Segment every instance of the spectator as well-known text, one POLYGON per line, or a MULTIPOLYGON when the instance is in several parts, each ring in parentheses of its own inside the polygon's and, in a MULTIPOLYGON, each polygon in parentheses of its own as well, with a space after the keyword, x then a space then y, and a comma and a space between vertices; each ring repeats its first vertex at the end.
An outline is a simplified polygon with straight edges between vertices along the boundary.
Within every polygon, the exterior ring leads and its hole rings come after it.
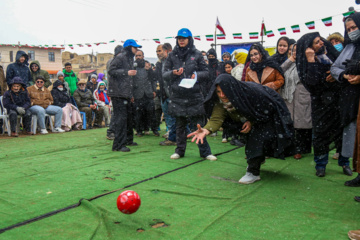
POLYGON ((57 74, 58 81, 59 79, 63 84, 64 88, 68 89, 67 90, 68 95, 70 96, 70 91, 69 84, 65 81, 64 80, 64 73, 60 70, 57 74))
POLYGON ((105 75, 103 73, 99 73, 98 75, 97 82, 99 82, 103 81, 103 83, 105 79, 105 75))
POLYGON ((234 63, 231 61, 226 61, 225 63, 224 61, 225 73, 232 75, 231 74, 232 70, 234 67, 234 63))
POLYGON ((215 50, 215 49, 212 48, 208 50, 207 55, 208 62, 209 76, 209 80, 206 86, 205 87, 204 96, 206 97, 212 85, 215 81, 216 78, 221 74, 221 70, 219 64, 219 62, 217 58, 217 54, 215 50))
POLYGON ((271 60, 277 63, 278 63, 279 66, 285 62, 288 58, 288 53, 290 44, 289 43, 290 38, 283 36, 278 39, 276 47, 276 53, 270 57, 271 60))
POLYGON ((108 127, 109 127, 110 123, 110 116, 112 104, 110 99, 107 95, 107 91, 106 84, 102 81, 98 83, 98 85, 93 94, 95 99, 97 103, 99 108, 103 108, 104 115, 105 119, 105 126, 108 127))
POLYGON ((73 72, 71 63, 67 62, 66 64, 65 62, 65 70, 64 68, 63 72, 65 76, 64 80, 68 83, 70 91, 71 96, 73 96, 74 91, 77 89, 77 84, 78 80, 75 73, 73 72))
POLYGON ((209 63, 206 51, 201 51, 201 53, 203 57, 206 64, 210 64, 209 63))
POLYGON ((70 96, 64 84, 61 80, 56 80, 53 85, 53 89, 51 91, 52 96, 54 101, 53 105, 56 106, 61 107, 63 112, 62 119, 62 123, 61 125, 63 130, 67 132, 73 129, 74 130, 79 130, 79 125, 80 127, 82 123, 81 116, 78 110, 75 106, 71 104, 70 96))
POLYGON ((133 98, 132 87, 132 77, 136 75, 137 71, 134 68, 134 57, 138 47, 141 48, 134 39, 127 39, 124 44, 124 50, 117 56, 113 60, 110 64, 109 71, 109 83, 108 94, 112 101, 114 114, 113 118, 114 120, 115 138, 113 144, 112 150, 126 152, 131 150, 125 146, 130 145, 134 146, 137 145, 133 140, 132 117, 132 112, 130 102, 133 98))
POLYGON ((344 38, 340 33, 336 32, 332 34, 328 36, 327 40, 331 42, 331 43, 336 49, 337 50, 341 53, 344 47, 344 38))
POLYGON ((3 66, 0 65, 0 95, 4 95, 5 91, 7 91, 7 84, 4 71, 3 66))
POLYGON ((45 122, 45 114, 54 115, 55 117, 55 127, 53 132, 61 133, 65 131, 61 129, 62 110, 60 107, 52 105, 53 101, 52 95, 48 89, 44 87, 45 80, 41 75, 36 77, 35 85, 31 86, 27 88, 31 102, 30 110, 33 115, 37 115, 38 124, 40 128, 40 134, 46 134, 48 133, 46 129, 45 122))
POLYGON ((233 69, 232 68, 231 74, 234 78, 240 81, 244 80, 242 78, 245 65, 245 62, 248 55, 248 53, 246 50, 242 49, 238 50, 240 51, 235 51, 231 54, 235 57, 237 64, 233 69))
POLYGON ((48 72, 44 70, 41 70, 41 67, 39 61, 36 60, 30 63, 31 80, 29 83, 30 86, 34 85, 35 81, 36 81, 36 77, 41 75, 42 76, 44 77, 45 81, 44 87, 48 88, 51 84, 52 84, 50 80, 50 76, 48 72))
POLYGON ((85 112, 87 121, 88 129, 92 129, 94 127, 92 126, 101 128, 102 126, 102 121, 104 113, 104 109, 97 106, 97 103, 92 93, 89 89, 86 88, 86 80, 80 80, 78 83, 78 88, 74 93, 74 98, 78 107, 81 112, 85 112), (95 122, 93 126, 92 122, 92 113, 96 114, 95 115, 95 122))
POLYGON ((7 111, 9 116, 10 122, 11 132, 11 136, 18 137, 18 133, 16 132, 18 115, 21 115, 23 118, 23 124, 27 134, 32 135, 31 128, 31 113, 29 109, 30 107, 30 99, 26 90, 26 86, 20 77, 14 77, 9 85, 10 90, 5 92, 3 98, 3 104, 7 111))
POLYGON ((11 80, 15 77, 20 77, 23 81, 26 86, 30 86, 29 84, 31 80, 32 80, 30 71, 28 67, 28 62, 29 58, 27 54, 24 51, 20 50, 21 51, 17 51, 16 57, 16 61, 15 62, 8 65, 6 72, 6 81, 8 85, 10 84, 11 80))
MULTIPOLYGON (((169 114, 176 117, 176 137, 177 147, 174 154, 171 155, 170 159, 177 159, 184 157, 186 148, 186 127, 189 120, 190 123, 204 125, 205 123, 205 112, 203 104, 204 99, 201 90, 201 85, 204 86, 208 80, 209 73, 207 66, 201 53, 195 48, 192 34, 189 29, 183 28, 178 31, 177 37, 176 46, 167 59, 164 66, 163 77, 171 86, 171 90, 169 106, 169 114), (186 88, 179 86, 183 78, 195 79, 195 70, 197 74, 197 80, 191 88, 186 88)), ((218 159, 211 154, 211 149, 205 138, 202 143, 198 144, 200 156, 213 161, 218 159)))
POLYGON ((97 81, 97 76, 96 74, 92 74, 90 78, 90 81, 87 82, 86 87, 86 88, 90 90, 92 94, 93 94, 95 90, 97 87, 98 82, 97 81))

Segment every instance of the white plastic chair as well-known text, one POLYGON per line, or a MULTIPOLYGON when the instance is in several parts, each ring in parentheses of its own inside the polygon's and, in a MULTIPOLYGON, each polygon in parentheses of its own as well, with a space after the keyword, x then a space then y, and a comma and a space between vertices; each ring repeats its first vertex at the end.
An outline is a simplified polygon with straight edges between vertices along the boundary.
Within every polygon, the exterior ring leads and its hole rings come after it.
MULTIPOLYGON (((0 119, 3 119, 3 121, 6 127, 7 133, 8 131, 8 136, 11 136, 11 131, 9 126, 9 122, 8 115, 7 116, 6 110, 3 106, 3 96, 0 96, 1 107, 0 108, 0 119)), ((4 134, 5 130, 6 129, 2 128, 2 134, 4 134)))

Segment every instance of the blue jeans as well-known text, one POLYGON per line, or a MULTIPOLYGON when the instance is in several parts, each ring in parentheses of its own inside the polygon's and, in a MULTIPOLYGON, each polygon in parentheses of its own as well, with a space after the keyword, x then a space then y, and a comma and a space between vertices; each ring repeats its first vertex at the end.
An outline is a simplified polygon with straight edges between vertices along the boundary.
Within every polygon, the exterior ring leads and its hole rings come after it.
POLYGON ((174 125, 176 121, 175 117, 170 116, 168 113, 168 107, 169 99, 167 99, 161 103, 162 110, 164 114, 164 118, 166 123, 167 129, 171 131, 172 126, 174 125))
MULTIPOLYGON (((328 155, 330 154, 323 154, 325 155, 315 156, 314 155, 314 160, 316 164, 315 168, 318 169, 325 169, 328 162, 328 155)), ((338 161, 338 165, 341 166, 349 166, 349 158, 344 157, 340 154, 338 161)))
POLYGON ((62 115, 63 115, 62 108, 57 106, 49 105, 45 110, 43 107, 36 105, 34 106, 33 106, 29 109, 31 113, 37 116, 37 118, 38 124, 41 129, 45 129, 46 128, 45 123, 45 114, 54 115, 55 117, 55 128, 61 127, 62 115))

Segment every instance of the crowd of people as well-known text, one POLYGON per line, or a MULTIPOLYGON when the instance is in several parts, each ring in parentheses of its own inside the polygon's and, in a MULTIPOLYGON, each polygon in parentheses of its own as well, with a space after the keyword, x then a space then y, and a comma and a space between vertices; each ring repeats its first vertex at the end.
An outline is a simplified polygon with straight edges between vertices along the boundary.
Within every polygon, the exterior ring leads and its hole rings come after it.
MULTIPOLYGON (((275 54, 270 56, 261 44, 254 43, 247 52, 223 53, 219 62, 215 49, 200 52, 196 49, 191 31, 185 28, 179 30, 176 37, 176 44, 173 48, 169 43, 160 44, 156 49, 158 62, 152 66, 146 59, 140 45, 132 39, 125 41, 123 46, 116 46, 113 57, 107 64, 107 80, 103 73, 89 75, 88 79, 78 79, 69 62, 57 74, 57 79, 52 82, 47 72, 41 69, 40 61, 28 63, 29 57, 24 51, 17 51, 16 61, 7 67, 6 74, 0 69, 2 104, 9 117, 11 136, 17 137, 19 126, 18 116, 22 117, 22 128, 26 134, 37 134, 31 123, 34 118, 41 134, 46 134, 54 121, 52 131, 58 133, 83 129, 107 127, 107 138, 113 141, 112 151, 130 152, 129 146, 137 146, 133 136, 140 137, 152 133, 159 137, 159 127, 163 115, 167 130, 164 141, 159 142, 160 146, 177 146, 170 159, 179 159, 185 157, 187 139, 192 137, 198 146, 200 156, 212 161, 216 160, 206 139, 206 135, 216 135, 218 130, 222 130, 222 142, 226 143, 230 138, 233 145, 244 146, 248 165, 246 173, 238 182, 248 184, 260 181, 260 168, 268 157, 283 158, 290 156, 299 160, 314 149, 315 173, 318 177, 325 177, 330 150, 336 148, 335 158, 345 175, 352 176, 354 171, 360 173, 360 119, 359 115, 360 83, 360 13, 353 13, 344 20, 345 34, 333 33, 325 39, 316 32, 305 34, 297 41, 284 36, 278 39, 275 54), (353 170, 349 165, 353 157, 353 170)), ((345 182, 346 186, 360 186, 360 174, 355 179, 345 182)))

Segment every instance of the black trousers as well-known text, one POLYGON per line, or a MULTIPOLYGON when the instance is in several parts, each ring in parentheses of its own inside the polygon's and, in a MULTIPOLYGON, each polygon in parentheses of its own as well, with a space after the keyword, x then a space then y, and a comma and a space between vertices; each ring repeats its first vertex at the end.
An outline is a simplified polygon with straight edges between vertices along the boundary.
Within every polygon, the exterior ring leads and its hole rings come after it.
POLYGON ((259 176, 260 174, 260 170, 261 164, 264 160, 265 162, 265 156, 260 156, 250 159, 248 157, 247 161, 248 165, 247 170, 247 172, 249 172, 256 176, 259 176))
POLYGON ((295 139, 296 153, 304 154, 309 153, 311 153, 312 145, 312 129, 295 129, 295 139))
POLYGON ((135 106, 136 112, 135 116, 136 118, 135 122, 136 124, 135 128, 138 133, 141 133, 142 131, 146 131, 150 129, 153 131, 157 130, 156 120, 154 99, 144 97, 144 98, 139 99, 135 100, 134 104, 135 106))
MULTIPOLYGON (((191 117, 176 117, 176 139, 177 147, 175 151, 175 153, 179 154, 181 157, 185 155, 187 136, 186 132, 187 124, 190 123, 190 125, 194 125, 199 124, 203 127, 205 124, 205 116, 193 116, 191 117)), ((203 140, 203 145, 199 142, 198 146, 201 158, 202 157, 206 157, 211 154, 211 149, 205 137, 203 140)))
MULTIPOLYGON (((9 115, 10 124, 11 132, 16 132, 17 122, 17 118, 19 114, 14 110, 10 110, 9 115)), ((25 129, 27 132, 31 132, 31 113, 28 108, 23 116, 23 125, 25 129)))
POLYGON ((113 121, 114 117, 114 114, 112 110, 111 114, 110 125, 108 129, 107 130, 107 136, 110 136, 111 134, 115 134, 114 123, 114 119, 113 121))
POLYGON ((132 118, 132 112, 131 107, 130 100, 122 98, 116 97, 112 97, 113 107, 113 125, 115 132, 115 138, 114 140, 112 149, 115 150, 119 150, 123 147, 129 144, 133 143, 133 139, 132 118))

